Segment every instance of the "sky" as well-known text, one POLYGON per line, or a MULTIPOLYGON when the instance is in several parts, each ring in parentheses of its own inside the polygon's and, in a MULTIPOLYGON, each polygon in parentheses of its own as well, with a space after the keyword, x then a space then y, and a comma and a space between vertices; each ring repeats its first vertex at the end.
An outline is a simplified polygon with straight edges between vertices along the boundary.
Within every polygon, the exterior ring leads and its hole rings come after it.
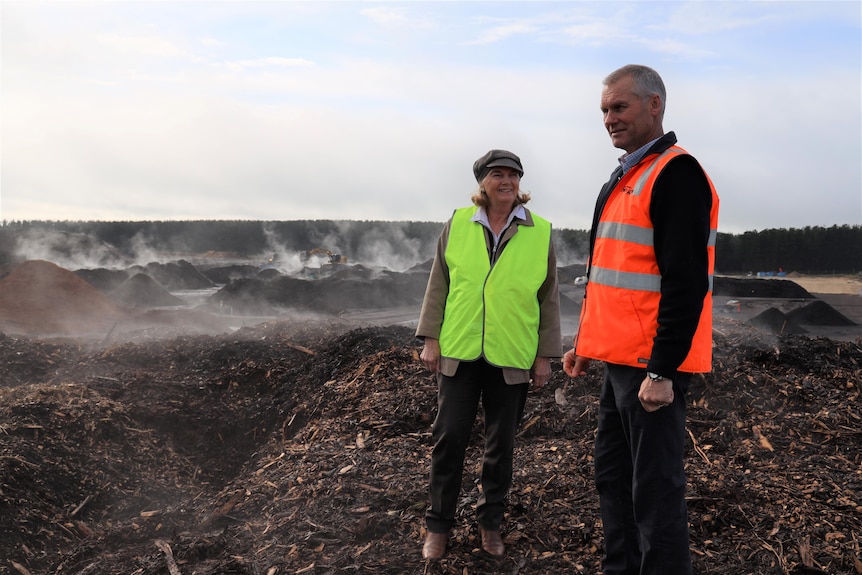
POLYGON ((527 206, 560 229, 589 229, 596 196, 623 152, 612 147, 599 107, 603 77, 625 63, 650 65, 662 75, 668 92, 664 127, 706 168, 720 196, 719 232, 731 233, 812 226, 862 225, 862 5, 859 1, 463 2, 124 1, 1 0, 0 5, 0 220, 366 220, 443 222, 476 191, 471 164, 492 147, 519 154, 526 170, 520 186, 533 197, 527 206))

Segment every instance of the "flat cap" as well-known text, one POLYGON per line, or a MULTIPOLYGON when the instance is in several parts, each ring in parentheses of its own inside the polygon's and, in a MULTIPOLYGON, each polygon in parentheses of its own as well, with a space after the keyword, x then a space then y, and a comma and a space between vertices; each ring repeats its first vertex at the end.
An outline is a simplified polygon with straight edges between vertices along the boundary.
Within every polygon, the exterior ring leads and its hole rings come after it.
POLYGON ((506 150, 492 149, 474 162, 473 170, 476 181, 480 183, 491 167, 507 167, 517 170, 520 176, 523 176, 524 171, 519 157, 513 153, 506 150))

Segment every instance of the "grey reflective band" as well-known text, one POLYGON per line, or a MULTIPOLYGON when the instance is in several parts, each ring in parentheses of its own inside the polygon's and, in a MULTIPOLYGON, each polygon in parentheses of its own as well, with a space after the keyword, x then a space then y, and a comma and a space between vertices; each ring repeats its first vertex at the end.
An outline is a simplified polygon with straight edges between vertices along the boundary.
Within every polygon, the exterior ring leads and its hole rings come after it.
POLYGON ((647 181, 655 170, 660 160, 664 157, 671 154, 677 154, 681 153, 673 148, 669 148, 653 160, 651 164, 641 175, 635 183, 632 194, 638 197, 646 184, 647 181))
POLYGON ((646 274, 631 272, 626 272, 593 266, 590 270, 589 282, 626 289, 642 291, 660 292, 661 282, 661 276, 657 274, 646 274))
POLYGON ((654 245, 653 229, 649 228, 616 222, 600 222, 597 228, 596 237, 606 239, 616 239, 642 245, 650 246, 654 245))
MULTIPOLYGON (((641 245, 654 246, 654 232, 653 228, 649 228, 616 222, 601 221, 597 227, 596 237, 603 239, 612 239, 629 242, 641 245)), ((711 228, 708 239, 707 246, 712 247, 716 246, 717 233, 716 229, 711 228)))
MULTIPOLYGON (((661 286, 661 276, 658 274, 649 274, 619 271, 601 267, 591 266, 589 273, 589 283, 594 283, 624 289, 640 291, 646 291, 659 293, 661 286)), ((714 276, 710 273, 708 291, 712 293, 714 276)))
MULTIPOLYGON (((628 272, 588 265, 588 282, 624 289, 653 292, 659 293, 661 289, 661 274, 628 272)), ((596 229, 596 239, 611 239, 654 248, 654 228, 609 221, 600 221, 596 229)), ((631 194, 637 197, 641 193, 663 157, 682 153, 677 149, 669 148, 655 158, 652 162, 637 179, 631 194)), ((717 229, 711 228, 708 239, 707 247, 715 248, 717 237, 717 229)), ((710 273, 708 290, 712 293, 714 277, 710 273)))

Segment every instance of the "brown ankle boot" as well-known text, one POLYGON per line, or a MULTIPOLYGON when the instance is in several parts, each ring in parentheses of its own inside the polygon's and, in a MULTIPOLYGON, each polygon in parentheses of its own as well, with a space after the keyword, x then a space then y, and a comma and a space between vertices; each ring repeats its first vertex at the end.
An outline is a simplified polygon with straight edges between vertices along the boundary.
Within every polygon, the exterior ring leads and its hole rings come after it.
POLYGON ((435 533, 428 530, 422 550, 422 557, 425 559, 440 559, 445 555, 448 538, 448 533, 435 533))
POLYGON ((505 552, 505 547, 499 530, 487 530, 481 527, 479 529, 481 547, 484 552, 496 558, 500 558, 504 556, 505 552))

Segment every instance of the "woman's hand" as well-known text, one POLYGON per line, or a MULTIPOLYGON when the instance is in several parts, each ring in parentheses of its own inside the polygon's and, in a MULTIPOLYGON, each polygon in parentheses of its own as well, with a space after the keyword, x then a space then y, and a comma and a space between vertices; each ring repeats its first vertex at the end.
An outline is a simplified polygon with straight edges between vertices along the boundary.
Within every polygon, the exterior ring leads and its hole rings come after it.
POLYGON ((552 372, 551 367, 550 358, 544 357, 537 357, 530 371, 531 381, 531 388, 538 390, 544 387, 544 386, 550 377, 552 372))
POLYGON ((424 344, 423 349, 420 355, 421 360, 429 371, 436 373, 439 369, 440 349, 438 340, 436 339, 426 337, 424 340, 424 344))

